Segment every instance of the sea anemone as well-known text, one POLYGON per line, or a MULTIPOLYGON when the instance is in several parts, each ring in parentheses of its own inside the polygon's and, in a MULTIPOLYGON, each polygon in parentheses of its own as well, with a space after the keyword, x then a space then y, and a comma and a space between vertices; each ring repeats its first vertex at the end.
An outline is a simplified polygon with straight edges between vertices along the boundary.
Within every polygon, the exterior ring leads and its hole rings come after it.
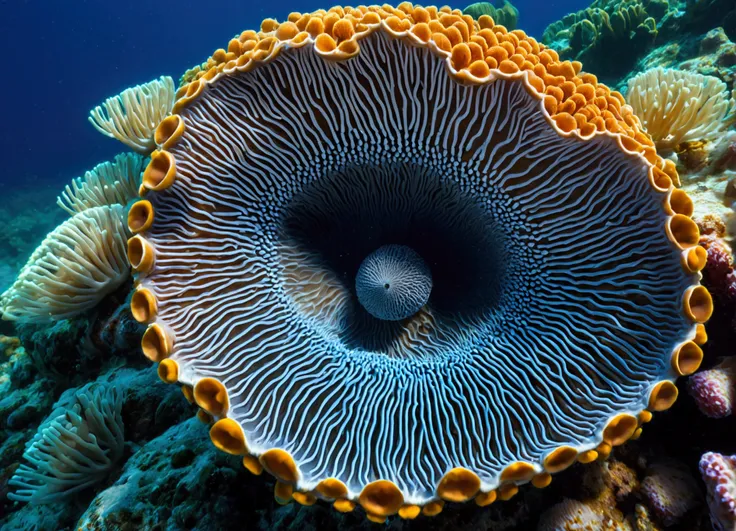
POLYGON ((129 268, 126 257, 126 241, 129 234, 125 221, 125 208, 120 205, 89 208, 67 220, 49 234, 31 256, 14 283, 0 298, 0 309, 3 319, 30 322, 40 322, 70 318, 95 306, 107 295, 120 286, 129 276, 129 268))
POLYGON ((37 433, 29 443, 23 457, 25 462, 21 464, 8 484, 16 489, 7 496, 13 500, 35 504, 53 503, 64 499, 105 479, 122 456, 123 448, 122 395, 114 386, 93 383, 75 392, 68 407, 57 408, 39 428, 37 433))
POLYGON ((146 199, 134 205, 128 253, 138 281, 131 305, 134 317, 148 324, 141 346, 165 382, 179 382, 214 422, 209 435, 218 449, 241 456, 250 471, 266 470, 277 477, 276 500, 309 504, 321 497, 345 512, 360 504, 374 522, 396 513, 405 518, 439 513, 444 502, 474 500, 480 505, 511 498, 523 483, 546 487, 554 474, 578 461, 591 462, 640 432, 640 425, 676 401, 675 377, 694 372, 701 360, 699 326, 713 311, 709 293, 698 284, 705 258, 688 196, 672 186, 677 172, 659 157, 621 96, 520 31, 508 32, 486 15, 476 21, 456 10, 415 7, 405 2, 398 7, 336 8, 307 15, 291 14, 288 22, 264 21, 260 33, 246 31, 216 53, 180 92, 173 113, 155 131, 158 146, 142 178, 146 199), (402 288, 396 293, 374 293, 395 281, 402 288))
POLYGON ((155 147, 153 136, 154 131, 161 121, 171 112, 175 95, 174 80, 166 75, 158 79, 126 89, 120 94, 109 98, 101 105, 96 107, 90 112, 89 121, 100 132, 106 136, 119 140, 134 150, 145 155, 149 154, 155 147))
POLYGON ((637 75, 629 81, 627 99, 636 114, 641 120, 646 130, 652 137, 659 149, 673 149, 680 143, 691 141, 699 141, 712 139, 725 129, 732 119, 732 114, 736 108, 736 90, 730 99, 726 84, 715 77, 672 69, 654 68, 637 75))
POLYGON ((58 205, 71 215, 94 207, 118 204, 125 205, 132 199, 137 197, 142 173, 145 166, 145 159, 139 155, 132 153, 123 153, 116 156, 112 162, 105 162, 97 165, 91 171, 87 171, 84 175, 73 180, 71 185, 67 185, 57 201, 58 205))

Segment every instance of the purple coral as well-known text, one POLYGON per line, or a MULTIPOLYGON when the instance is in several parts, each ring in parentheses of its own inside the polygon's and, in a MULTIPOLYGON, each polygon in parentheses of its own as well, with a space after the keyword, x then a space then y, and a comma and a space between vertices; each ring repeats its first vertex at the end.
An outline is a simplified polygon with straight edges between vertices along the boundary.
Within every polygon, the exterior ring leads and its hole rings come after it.
MULTIPOLYGON (((704 272, 704 283, 712 294, 717 306, 718 313, 725 322, 724 330, 727 335, 736 329, 736 276, 730 249, 717 234, 709 234, 702 237, 700 243, 707 251, 707 263, 704 272)), ((731 357, 709 370, 702 371, 689 378, 688 389, 702 413, 713 418, 722 418, 732 415, 736 409, 736 357, 731 357)), ((733 340, 726 336, 723 340, 723 345, 732 344, 733 340)))
POLYGON ((678 522, 683 515, 698 504, 698 490, 694 480, 688 472, 678 466, 660 464, 652 467, 641 484, 641 491, 646 500, 649 507, 663 525, 669 526, 678 522))
POLYGON ((708 504, 710 509, 712 525, 716 531, 728 531, 736 529, 736 455, 728 456, 712 452, 708 452, 702 456, 699 467, 708 492, 708 504))
POLYGON ((707 249, 707 260, 706 267, 704 271, 704 283, 716 299, 725 304, 736 302, 736 272, 734 271, 730 251, 721 239, 714 235, 703 237, 700 243, 707 249))
POLYGON ((688 388, 701 412, 710 418, 721 418, 729 416, 734 413, 736 397, 736 356, 726 359, 712 369, 699 372, 690 378, 688 382, 688 388))

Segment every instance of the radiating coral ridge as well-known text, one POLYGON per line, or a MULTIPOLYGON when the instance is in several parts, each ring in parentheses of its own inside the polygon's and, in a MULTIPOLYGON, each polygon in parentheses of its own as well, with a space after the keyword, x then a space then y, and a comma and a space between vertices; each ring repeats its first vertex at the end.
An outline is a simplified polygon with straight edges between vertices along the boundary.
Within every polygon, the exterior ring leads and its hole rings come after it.
POLYGON ((702 334, 695 333, 712 311, 710 296, 698 283, 704 262, 689 198, 671 184, 678 177, 672 164, 661 159, 623 98, 520 31, 508 32, 485 15, 477 21, 456 11, 402 4, 398 7, 336 8, 311 14, 290 14, 288 22, 264 21, 260 32, 247 31, 220 50, 179 90, 173 113, 156 131, 157 150, 143 176, 144 199, 131 209, 128 255, 138 279, 131 309, 138 320, 149 324, 141 345, 164 381, 184 384, 184 393, 202 408, 201 419, 213 419, 210 435, 217 448, 243 457, 244 466, 257 475, 264 469, 277 477, 277 502, 328 500, 343 513, 361 505, 371 520, 439 514, 445 501, 475 500, 479 506, 511 498, 523 483, 546 487, 553 474, 574 464, 607 457, 612 447, 638 435, 653 411, 668 409, 678 396, 674 378, 697 370, 702 334), (400 277, 430 295, 395 320, 376 317, 359 301, 356 285, 363 261, 386 246, 402 246, 413 258, 401 265, 425 264, 431 274, 400 277))

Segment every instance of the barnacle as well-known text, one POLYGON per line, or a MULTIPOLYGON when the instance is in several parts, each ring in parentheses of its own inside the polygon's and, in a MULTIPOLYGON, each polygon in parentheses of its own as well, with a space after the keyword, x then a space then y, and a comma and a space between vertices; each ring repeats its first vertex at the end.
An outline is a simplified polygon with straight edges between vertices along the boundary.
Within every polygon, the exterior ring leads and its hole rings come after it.
POLYGON ((682 142, 712 139, 726 128, 736 109, 736 92, 730 97, 725 83, 715 77, 672 69, 654 68, 637 75, 629 81, 627 99, 649 135, 653 138, 658 148, 672 149, 682 142))
POLYGON ((175 89, 173 79, 167 76, 124 90, 121 94, 109 98, 101 105, 96 107, 90 112, 89 121, 97 130, 106 136, 119 140, 134 150, 143 154, 149 154, 155 147, 153 132, 162 120, 170 113, 174 101, 175 89))
POLYGON ((669 408, 678 395, 672 380, 698 368, 693 356, 703 339, 698 327, 713 311, 709 293, 699 285, 704 259, 688 195, 672 186, 677 175, 671 162, 663 162, 623 98, 520 31, 509 32, 486 15, 476 21, 460 12, 402 3, 399 7, 340 8, 308 14, 291 13, 287 22, 263 21, 260 32, 246 31, 217 51, 179 92, 173 113, 155 132, 158 146, 142 178, 146 199, 134 205, 128 255, 138 279, 131 310, 148 327, 142 339, 143 354, 158 363, 162 380, 179 383, 213 423, 210 434, 218 449, 243 456, 243 466, 257 474, 264 469, 278 478, 275 499, 310 504, 317 498, 333 501, 337 511, 350 511, 359 503, 373 520, 439 514, 445 501, 475 500, 479 506, 511 498, 525 482, 541 487, 576 461, 591 462, 638 434, 653 412, 669 408), (362 263, 386 258, 386 245, 408 249, 398 270, 407 287, 430 292, 384 318, 369 312, 358 293, 362 263), (425 265, 431 274, 402 276, 425 265))
POLYGON ((36 322, 69 318, 92 307, 122 284, 129 276, 129 268, 126 258, 126 244, 128 230, 125 221, 125 208, 121 205, 90 207, 67 220, 49 234, 31 256, 14 283, 0 298, 0 309, 3 319, 36 322))
POLYGON ((57 408, 39 428, 38 432, 29 443, 23 456, 24 460, 8 483, 14 490, 8 494, 9 499, 37 504, 56 502, 103 481, 122 456, 123 448, 122 395, 114 386, 94 383, 75 392, 68 407, 57 408))
POLYGON ((118 204, 125 205, 132 199, 138 196, 141 174, 145 166, 145 159, 139 155, 131 153, 123 153, 116 156, 112 162, 105 162, 97 165, 91 171, 87 171, 84 175, 73 180, 71 186, 67 185, 57 201, 58 205, 71 215, 93 207, 118 204))

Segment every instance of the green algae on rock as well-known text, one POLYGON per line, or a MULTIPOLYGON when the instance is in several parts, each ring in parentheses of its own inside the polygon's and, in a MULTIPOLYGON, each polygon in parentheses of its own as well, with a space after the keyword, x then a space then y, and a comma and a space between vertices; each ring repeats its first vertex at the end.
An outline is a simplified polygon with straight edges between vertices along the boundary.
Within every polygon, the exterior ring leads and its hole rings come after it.
POLYGON ((497 0, 493 2, 479 2, 469 5, 463 10, 463 14, 472 16, 476 21, 483 15, 488 15, 492 17, 496 24, 503 25, 509 32, 517 28, 519 12, 508 0, 504 0, 500 2, 497 0))
POLYGON ((642 51, 650 48, 654 43, 658 33, 659 20, 672 11, 666 0, 654 0, 641 2, 637 0, 595 0, 588 8, 568 15, 547 27, 542 38, 543 43, 556 49, 563 58, 581 61, 591 71, 596 72, 603 81, 610 82, 610 76, 615 76, 625 73, 642 51))
POLYGON ((684 37, 705 33, 717 24, 725 28, 725 33, 733 39, 736 32, 736 4, 731 0, 705 0, 701 2, 688 2, 684 0, 595 0, 588 8, 567 15, 547 27, 542 38, 543 43, 556 49, 564 59, 579 60, 605 82, 613 84, 635 67, 638 61, 658 46, 665 46, 684 37))

